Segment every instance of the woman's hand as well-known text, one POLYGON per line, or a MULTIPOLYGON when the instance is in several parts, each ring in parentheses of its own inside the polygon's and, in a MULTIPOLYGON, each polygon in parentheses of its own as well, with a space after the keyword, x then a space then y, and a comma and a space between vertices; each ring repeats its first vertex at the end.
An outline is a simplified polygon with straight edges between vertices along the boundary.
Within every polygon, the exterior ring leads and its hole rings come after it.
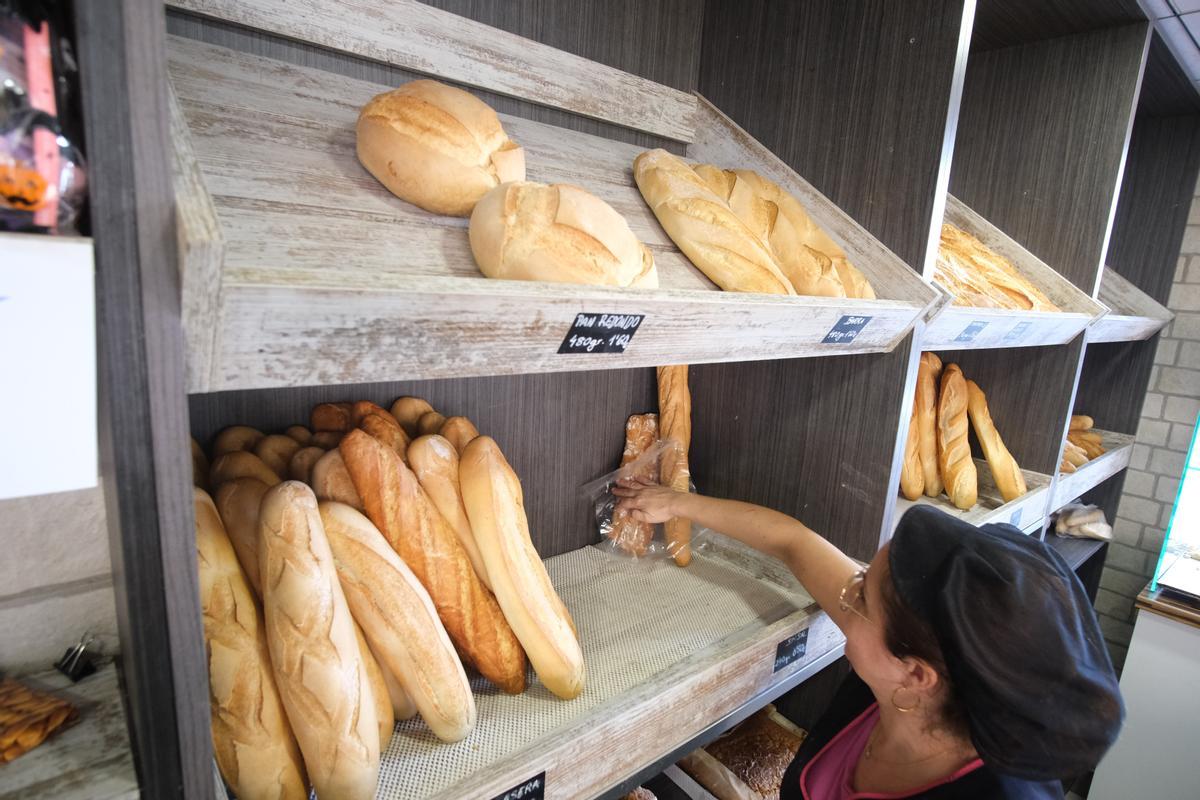
POLYGON ((678 501, 684 494, 673 489, 659 485, 643 478, 626 478, 619 480, 612 490, 614 495, 618 498, 617 510, 626 512, 635 521, 649 523, 664 523, 672 518, 680 515, 675 512, 678 501))

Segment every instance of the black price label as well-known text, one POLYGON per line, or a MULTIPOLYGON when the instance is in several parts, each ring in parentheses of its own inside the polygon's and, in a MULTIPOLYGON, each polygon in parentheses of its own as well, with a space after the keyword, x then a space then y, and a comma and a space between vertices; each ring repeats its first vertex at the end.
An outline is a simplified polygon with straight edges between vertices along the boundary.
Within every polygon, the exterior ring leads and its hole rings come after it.
POLYGON ((854 315, 841 316, 837 323, 831 328, 822 341, 823 344, 844 344, 852 342, 871 320, 872 316, 854 315))
POLYGON ((957 343, 969 343, 974 341, 980 332, 982 332, 989 324, 984 321, 972 321, 953 341, 957 343))
POLYGON ((1005 336, 1003 341, 1006 343, 1011 342, 1015 342, 1021 340, 1032 326, 1032 322, 1028 321, 1023 321, 1014 326, 1005 336))
POLYGON ((806 652, 809 630, 807 628, 780 642, 777 646, 773 672, 778 672, 787 666, 802 658, 806 652))
POLYGON ((545 772, 542 772, 526 781, 495 797, 491 800, 544 800, 545 792, 545 772))
POLYGON ((644 315, 617 314, 595 314, 579 313, 556 353, 561 354, 592 353, 624 353, 640 325, 644 319, 644 315))

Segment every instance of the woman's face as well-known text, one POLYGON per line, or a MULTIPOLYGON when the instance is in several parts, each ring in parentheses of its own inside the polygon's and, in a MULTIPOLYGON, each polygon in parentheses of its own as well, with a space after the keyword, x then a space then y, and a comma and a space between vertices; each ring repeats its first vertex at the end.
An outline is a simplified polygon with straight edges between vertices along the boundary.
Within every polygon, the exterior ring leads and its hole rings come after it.
POLYGON ((894 656, 886 644, 885 635, 886 618, 880 590, 882 582, 891 578, 888 572, 888 552, 891 544, 887 544, 878 551, 867 569, 865 579, 858 584, 861 588, 857 598, 853 587, 847 595, 847 601, 851 601, 856 614, 851 614, 847 623, 845 654, 855 671, 878 695, 889 693, 904 680, 905 672, 904 662, 894 656))

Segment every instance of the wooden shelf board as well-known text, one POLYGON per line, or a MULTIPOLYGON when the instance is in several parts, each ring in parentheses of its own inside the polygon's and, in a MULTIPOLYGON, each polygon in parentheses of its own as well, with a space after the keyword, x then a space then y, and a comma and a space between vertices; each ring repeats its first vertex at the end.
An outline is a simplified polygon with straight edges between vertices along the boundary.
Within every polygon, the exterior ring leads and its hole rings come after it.
POLYGON ((110 662, 100 667, 96 673, 75 684, 56 670, 20 678, 32 686, 49 691, 74 703, 80 711, 80 720, 70 728, 52 737, 31 751, 0 768, 0 800, 84 800, 136 800, 140 794, 115 665, 110 662))
POLYGON ((1016 268, 1062 310, 1058 313, 969 307, 948 304, 930 321, 922 341, 923 350, 1004 348, 1066 344, 1105 313, 1105 308, 983 217, 952 195, 948 195, 944 221, 978 237, 989 248, 1008 259, 1016 268))
POLYGON ((1108 543, 1091 538, 1069 537, 1060 536, 1049 530, 1045 540, 1046 544, 1061 554, 1072 569, 1076 570, 1108 543))
POLYGON ((1129 463, 1132 449, 1136 436, 1094 429, 1093 430, 1101 435, 1105 453, 1081 466, 1073 473, 1062 473, 1057 477, 1051 511, 1056 511, 1127 467, 1129 463))
POLYGON ((393 196, 358 164, 354 151, 354 122, 361 104, 386 87, 171 36, 169 70, 176 100, 172 128, 176 149, 189 392, 640 366, 890 351, 937 296, 903 262, 781 164, 704 101, 697 100, 697 155, 705 158, 738 157, 736 165, 761 169, 796 192, 877 288, 879 301, 722 293, 677 250, 643 201, 631 178, 636 146, 513 117, 502 117, 507 130, 525 148, 530 180, 580 184, 611 204, 627 219, 634 233, 654 251, 662 289, 646 290, 484 279, 477 270, 467 242, 466 220, 429 214, 393 196), (625 354, 557 355, 558 348, 578 313, 646 315, 625 354), (852 343, 823 344, 829 331, 847 315, 870 318, 852 343))
POLYGON ((1089 328, 1087 338, 1089 343, 1147 340, 1168 324, 1175 315, 1114 270, 1106 266, 1103 271, 1098 293, 1100 302, 1110 310, 1089 328))
POLYGON ((475 681, 479 724, 464 742, 449 745, 435 740, 418 718, 400 723, 382 761, 380 795, 398 800, 497 796, 544 771, 546 798, 592 797, 633 776, 724 723, 734 724, 739 713, 786 690, 840 654, 845 639, 782 564, 714 533, 686 570, 668 561, 633 562, 592 546, 546 560, 548 572, 578 626, 589 674, 583 695, 569 702, 551 696, 534 677, 524 695, 508 696, 475 681), (776 648, 783 640, 808 630, 805 655, 775 673, 776 648))
POLYGON ((1046 505, 1050 490, 1051 477, 1022 469, 1028 491, 1020 497, 1006 503, 1001 496, 985 460, 976 458, 979 490, 977 504, 970 509, 964 510, 955 507, 944 493, 936 498, 922 497, 914 502, 899 496, 893 523, 893 529, 898 523, 904 512, 916 505, 929 505, 977 526, 990 523, 1005 523, 1013 525, 1028 533, 1033 529, 1040 530, 1040 524, 1046 514, 1046 505))

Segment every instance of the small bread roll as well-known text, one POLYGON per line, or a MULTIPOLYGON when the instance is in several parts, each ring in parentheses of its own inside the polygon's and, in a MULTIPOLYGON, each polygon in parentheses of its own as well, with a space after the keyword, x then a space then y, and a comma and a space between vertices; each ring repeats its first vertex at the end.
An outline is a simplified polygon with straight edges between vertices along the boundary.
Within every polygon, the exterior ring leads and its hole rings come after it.
POLYGON ((324 450, 330 450, 336 448, 344 434, 342 431, 320 431, 313 434, 310 445, 322 448, 324 450))
POLYGON ((220 456, 213 462, 209 475, 209 484, 217 490, 225 482, 238 478, 245 477, 256 478, 269 486, 274 486, 280 482, 280 477, 254 453, 241 450, 236 450, 220 456))
POLYGON ((363 510, 363 502, 352 481, 339 450, 335 449, 327 452, 313 465, 311 476, 311 487, 319 500, 344 503, 360 511, 363 510))
POLYGON ((494 109, 468 92, 430 79, 416 80, 372 98, 360 112, 356 128, 357 155, 363 166, 393 194, 432 213, 464 217, 469 215, 482 196, 501 183, 525 180, 524 151, 508 138, 494 109))
POLYGON ((213 443, 212 456, 214 460, 227 453, 244 450, 253 452, 254 446, 265 436, 262 432, 248 426, 236 425, 224 429, 217 435, 213 443))
POLYGON ((285 434, 293 439, 303 447, 310 445, 313 434, 309 429, 301 425, 294 425, 289 427, 285 430, 285 434))
POLYGON ((402 427, 411 440, 419 435, 419 420, 425 414, 434 410, 428 402, 421 398, 409 396, 402 396, 395 401, 391 407, 390 411, 393 416, 402 427))
POLYGON ((219 487, 216 493, 216 505, 240 564, 256 596, 261 598, 261 576, 258 561, 258 532, 259 514, 262 498, 270 487, 262 481, 255 478, 243 477, 226 482, 219 487))
POLYGON ((352 421, 352 404, 348 402, 339 402, 337 403, 322 403, 315 406, 311 413, 311 425, 313 430, 319 432, 325 431, 344 432, 354 427, 352 421))
POLYGON ((254 451, 256 455, 282 479, 287 477, 289 461, 302 446, 295 440, 287 435, 273 434, 264 437, 256 445, 254 451))
POLYGON ((438 434, 447 419, 437 411, 430 411, 423 415, 418 421, 418 435, 429 435, 438 434))
POLYGON ((459 459, 457 451, 447 439, 439 435, 417 437, 409 447, 409 463, 420 484, 438 511, 453 530, 466 551, 476 574, 488 589, 492 588, 463 504, 459 474, 459 459))
POLYGON ((468 443, 481 434, 476 427, 468 418, 461 416, 453 416, 446 419, 438 434, 448 441, 460 456, 468 443))
POLYGON ((297 480, 311 485, 312 470, 317 461, 327 453, 324 449, 314 446, 300 448, 293 456, 288 467, 288 477, 292 480, 297 480))
POLYGON ((1070 421, 1069 431, 1087 431, 1092 429, 1094 425, 1094 420, 1090 416, 1082 415, 1072 415, 1070 421))

